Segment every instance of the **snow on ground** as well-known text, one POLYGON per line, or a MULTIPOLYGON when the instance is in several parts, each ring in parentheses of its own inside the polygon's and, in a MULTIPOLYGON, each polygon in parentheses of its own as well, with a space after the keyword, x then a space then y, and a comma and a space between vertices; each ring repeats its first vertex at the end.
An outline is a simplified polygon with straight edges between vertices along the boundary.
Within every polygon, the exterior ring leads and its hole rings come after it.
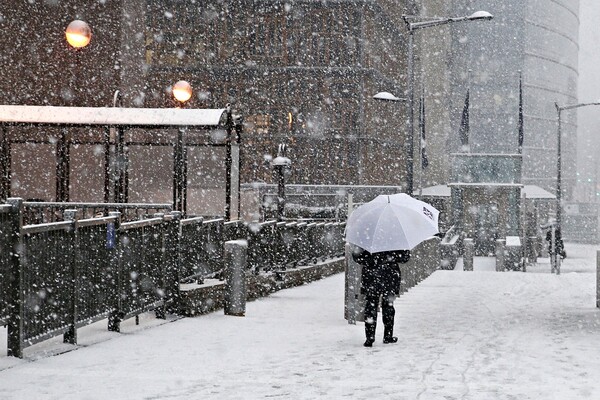
POLYGON ((600 311, 595 308, 596 274, 595 246, 566 244, 569 257, 564 262, 561 275, 550 274, 550 265, 542 259, 526 273, 477 270, 473 272, 438 271, 396 301, 396 332, 401 338, 398 344, 381 344, 382 326, 378 327, 378 338, 373 348, 363 348, 363 324, 349 325, 343 318, 343 273, 302 287, 282 291, 247 304, 247 317, 227 317, 221 311, 208 315, 162 323, 146 318, 139 327, 126 324, 121 335, 102 333, 106 325, 91 327, 79 334, 81 342, 90 344, 69 352, 50 357, 61 345, 45 343, 28 349, 26 360, 15 360, 0 355, 0 399, 258 399, 262 398, 307 399, 323 398, 386 399, 600 399, 600 311))

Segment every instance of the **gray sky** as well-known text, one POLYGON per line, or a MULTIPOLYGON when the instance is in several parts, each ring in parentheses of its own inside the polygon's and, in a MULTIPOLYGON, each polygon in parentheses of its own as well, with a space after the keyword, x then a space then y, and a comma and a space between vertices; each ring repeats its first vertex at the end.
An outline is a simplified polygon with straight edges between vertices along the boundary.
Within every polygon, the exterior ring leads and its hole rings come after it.
POLYGON ((579 41, 580 45, 579 68, 580 77, 579 86, 579 100, 583 102, 600 100, 600 54, 598 46, 600 42, 600 31, 598 22, 600 19, 600 1, 596 0, 580 0, 580 36, 579 41))
MULTIPOLYGON (((580 0, 580 25, 579 42, 580 46, 579 65, 579 102, 600 101, 600 23, 600 0, 580 0)), ((581 109, 578 113, 578 140, 579 158, 578 170, 585 182, 589 178, 595 181, 600 179, 594 172, 598 167, 598 149, 600 149, 600 107, 589 107, 581 109)))

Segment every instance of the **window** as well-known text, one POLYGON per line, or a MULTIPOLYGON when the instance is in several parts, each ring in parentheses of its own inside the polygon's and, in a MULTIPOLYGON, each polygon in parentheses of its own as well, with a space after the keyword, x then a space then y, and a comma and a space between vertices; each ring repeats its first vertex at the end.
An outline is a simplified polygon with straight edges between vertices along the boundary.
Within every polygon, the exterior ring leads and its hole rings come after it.
POLYGON ((284 44, 286 40, 285 21, 285 17, 281 15, 267 14, 248 18, 247 23, 247 28, 248 46, 250 54, 257 57, 284 57, 284 44))

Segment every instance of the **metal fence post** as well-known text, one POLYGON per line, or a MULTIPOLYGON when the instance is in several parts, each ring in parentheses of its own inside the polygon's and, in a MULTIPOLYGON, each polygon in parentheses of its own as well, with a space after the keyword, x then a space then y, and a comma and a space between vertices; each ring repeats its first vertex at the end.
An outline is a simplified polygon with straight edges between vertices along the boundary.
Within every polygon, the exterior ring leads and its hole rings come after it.
POLYGON ((65 221, 72 221, 68 237, 72 240, 67 244, 68 248, 71 274, 70 297, 70 303, 68 319, 69 319, 69 330, 63 334, 63 343, 76 344, 77 342, 77 328, 78 314, 79 284, 79 251, 76 216, 77 210, 71 209, 64 210, 63 216, 65 221))
POLYGON ((226 241, 224 245, 225 255, 225 274, 226 280, 225 285, 224 308, 225 315, 241 316, 245 316, 246 294, 246 287, 245 274, 247 258, 247 242, 242 240, 226 241))
POLYGON ((110 259, 109 263, 110 267, 110 271, 109 278, 112 284, 110 285, 113 289, 110 295, 112 305, 108 319, 108 331, 120 332, 120 323, 122 319, 121 304, 121 260, 122 244, 119 238, 119 232, 121 221, 121 212, 110 212, 108 216, 117 218, 113 226, 107 225, 107 240, 112 235, 111 239, 106 242, 110 242, 109 255, 110 259))
MULTIPOLYGON (((162 305, 154 309, 155 315, 157 319, 166 319, 167 305, 166 299, 168 290, 167 275, 169 272, 169 258, 167 254, 167 246, 166 244, 167 238, 170 234, 170 223, 171 217, 165 218, 165 213, 154 213, 153 218, 162 218, 162 223, 159 228, 161 238, 160 251, 160 263, 159 261, 160 268, 158 280, 158 287, 162 292, 161 296, 163 300, 162 305)), ((139 325, 139 315, 136 315, 136 325, 139 325)))
POLYGON ((24 271, 20 254, 22 250, 22 237, 20 232, 22 224, 23 199, 19 198, 9 198, 6 202, 12 206, 10 222, 11 241, 12 245, 11 262, 11 267, 8 273, 8 279, 9 283, 7 292, 8 310, 8 334, 7 343, 8 347, 7 352, 8 356, 12 356, 22 358, 24 346, 23 340, 24 330, 24 293, 23 289, 24 271))
POLYGON ((469 238, 464 238, 464 246, 463 269, 465 271, 473 271, 474 263, 474 243, 473 239, 469 238))
POLYGON ((168 221, 165 240, 164 239, 165 247, 166 263, 164 284, 165 282, 165 300, 166 310, 171 313, 178 313, 180 305, 180 260, 181 226, 182 212, 178 211, 171 212, 172 219, 168 221))

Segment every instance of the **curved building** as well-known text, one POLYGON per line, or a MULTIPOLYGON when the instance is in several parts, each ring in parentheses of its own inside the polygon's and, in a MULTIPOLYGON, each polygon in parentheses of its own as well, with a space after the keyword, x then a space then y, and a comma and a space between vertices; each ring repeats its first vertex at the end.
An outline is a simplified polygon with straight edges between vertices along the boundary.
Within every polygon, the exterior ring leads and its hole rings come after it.
MULTIPOLYGON (((529 0, 525 20, 524 74, 525 82, 525 120, 526 134, 523 164, 523 184, 534 184, 549 189, 556 189, 557 125, 557 113, 554 102, 562 106, 577 103, 578 62, 579 0, 529 0)), ((563 112, 562 160, 563 164, 562 178, 566 196, 570 198, 575 184, 577 116, 576 112, 563 112)))
MULTIPOLYGON (((433 103, 433 96, 441 91, 449 99, 447 115, 429 115, 430 126, 436 123, 435 119, 446 119, 445 146, 455 152, 461 147, 458 132, 467 90, 470 94, 470 113, 469 150, 475 153, 517 153, 519 125, 519 78, 523 79, 524 129, 522 183, 537 185, 554 193, 556 189, 557 163, 557 114, 555 103, 562 105, 577 103, 579 8, 579 0, 483 0, 457 1, 423 0, 421 15, 463 16, 484 9, 495 16, 491 21, 454 24, 440 32, 425 32, 421 40, 421 59, 425 63, 438 62, 443 57, 448 71, 434 70, 428 65, 423 65, 424 74, 436 76, 424 76, 426 97, 433 103), (451 37, 432 49, 429 43, 435 43, 435 33, 451 37)), ((565 200, 570 198, 575 181, 576 112, 563 113, 562 177, 565 200)), ((449 171, 449 165, 443 167, 435 166, 425 178, 428 184, 443 183, 448 178, 433 171, 449 171)), ((432 163, 448 163, 440 157, 432 163)), ((444 141, 430 136, 431 140, 444 141)))

